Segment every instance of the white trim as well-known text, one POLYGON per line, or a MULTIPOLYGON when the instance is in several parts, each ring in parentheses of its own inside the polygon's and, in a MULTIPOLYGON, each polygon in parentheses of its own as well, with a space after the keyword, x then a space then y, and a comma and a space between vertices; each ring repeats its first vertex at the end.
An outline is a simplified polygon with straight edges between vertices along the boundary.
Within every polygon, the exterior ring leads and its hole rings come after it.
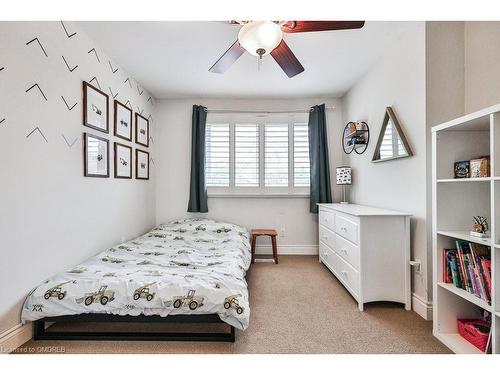
POLYGON ((229 192, 225 193, 212 193, 208 192, 208 198, 309 198, 311 194, 307 193, 239 193, 235 192, 233 193, 229 192))
MULTIPOLYGON (((317 245, 278 245, 278 255, 318 255, 319 253, 318 248, 320 247, 317 245)), ((272 254, 272 245, 256 245, 256 254, 261 255, 267 255, 272 254)))
POLYGON ((412 293, 412 303, 413 309, 415 312, 426 320, 432 320, 432 315, 433 307, 431 302, 427 302, 424 300, 419 296, 414 293, 412 293))
POLYGON ((32 338, 32 324, 30 323, 24 324, 26 325, 19 324, 10 329, 4 333, 0 337, 0 354, 4 354, 9 353, 13 351, 28 341, 32 338))

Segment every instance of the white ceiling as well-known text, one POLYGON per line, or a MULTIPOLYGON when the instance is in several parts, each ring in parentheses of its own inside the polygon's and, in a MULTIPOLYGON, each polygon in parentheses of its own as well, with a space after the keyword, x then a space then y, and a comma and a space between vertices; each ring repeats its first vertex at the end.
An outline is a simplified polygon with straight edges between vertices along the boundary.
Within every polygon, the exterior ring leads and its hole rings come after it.
POLYGON ((225 74, 210 73, 208 69, 236 39, 240 27, 220 22, 180 22, 166 21, 162 22, 77 22, 83 29, 107 54, 140 82, 155 98, 218 97, 248 98, 253 97, 266 98, 307 97, 319 96, 340 97, 370 68, 399 35, 404 28, 405 22, 367 22, 362 29, 354 30, 285 34, 285 40, 305 68, 304 72, 291 79, 287 77, 271 56, 264 57, 261 72, 257 72, 257 59, 246 52, 225 74))

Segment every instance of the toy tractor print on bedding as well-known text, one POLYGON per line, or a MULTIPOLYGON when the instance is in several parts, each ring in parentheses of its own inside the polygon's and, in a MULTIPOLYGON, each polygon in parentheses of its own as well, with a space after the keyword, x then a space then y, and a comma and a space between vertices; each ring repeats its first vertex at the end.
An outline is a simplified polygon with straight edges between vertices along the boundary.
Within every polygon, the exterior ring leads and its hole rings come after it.
POLYGON ((154 298, 155 294, 156 293, 150 293, 150 286, 154 285, 156 283, 154 282, 147 284, 139 288, 134 291, 133 298, 134 300, 138 300, 140 298, 145 298, 148 302, 152 300, 154 298))
POLYGON ((44 293, 44 298, 47 300, 52 297, 56 297, 60 300, 64 299, 64 296, 65 298, 67 292, 61 288, 68 283, 75 283, 75 280, 71 280, 57 285, 51 288, 44 293))
POLYGON ((85 305, 88 306, 94 303, 99 302, 104 306, 109 302, 114 300, 115 292, 107 290, 108 287, 105 285, 100 287, 100 288, 97 292, 87 293, 86 292, 85 296, 78 299, 75 301, 78 303, 84 302, 85 305))
POLYGON ((124 263, 125 261, 125 260, 113 257, 106 255, 108 256, 104 256, 101 260, 104 262, 117 263, 124 263))
POLYGON ((237 313, 237 314, 241 315, 244 311, 244 308, 239 305, 238 297, 241 297, 241 294, 237 294, 225 298, 224 303, 224 308, 227 310, 231 308, 235 309, 237 313))
POLYGON ((203 306, 204 297, 195 296, 195 290, 189 290, 188 294, 185 296, 175 296, 173 299, 173 305, 176 309, 177 308, 188 306, 190 310, 196 310, 198 307, 203 306))

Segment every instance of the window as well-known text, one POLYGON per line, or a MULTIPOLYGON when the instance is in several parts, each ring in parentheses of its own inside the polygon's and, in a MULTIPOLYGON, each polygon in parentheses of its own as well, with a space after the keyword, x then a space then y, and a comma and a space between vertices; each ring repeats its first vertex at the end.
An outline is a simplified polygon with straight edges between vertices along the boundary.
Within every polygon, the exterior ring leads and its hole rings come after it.
POLYGON ((209 194, 248 195, 283 194, 290 195, 305 195, 309 193, 309 152, 307 114, 273 115, 226 115, 209 113, 206 128, 206 182, 209 194))
POLYGON ((229 161, 230 146, 229 139, 229 124, 207 124, 206 129, 206 168, 205 175, 207 187, 214 186, 222 186, 229 187, 230 178, 229 173, 230 166, 229 161))

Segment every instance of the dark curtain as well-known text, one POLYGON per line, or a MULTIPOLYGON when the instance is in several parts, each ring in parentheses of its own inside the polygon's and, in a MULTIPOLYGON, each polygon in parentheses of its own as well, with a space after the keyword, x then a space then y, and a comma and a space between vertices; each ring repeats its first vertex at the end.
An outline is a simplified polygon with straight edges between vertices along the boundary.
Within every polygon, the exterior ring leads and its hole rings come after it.
POLYGON ((309 116, 308 130, 309 134, 310 179, 310 213, 318 213, 317 203, 332 203, 332 199, 330 181, 328 146, 326 129, 325 104, 312 106, 309 116))
POLYGON ((207 190, 205 184, 205 137, 207 110, 205 107, 197 105, 193 105, 192 122, 192 137, 190 190, 190 195, 188 207, 188 212, 208 212, 207 201, 207 190))

